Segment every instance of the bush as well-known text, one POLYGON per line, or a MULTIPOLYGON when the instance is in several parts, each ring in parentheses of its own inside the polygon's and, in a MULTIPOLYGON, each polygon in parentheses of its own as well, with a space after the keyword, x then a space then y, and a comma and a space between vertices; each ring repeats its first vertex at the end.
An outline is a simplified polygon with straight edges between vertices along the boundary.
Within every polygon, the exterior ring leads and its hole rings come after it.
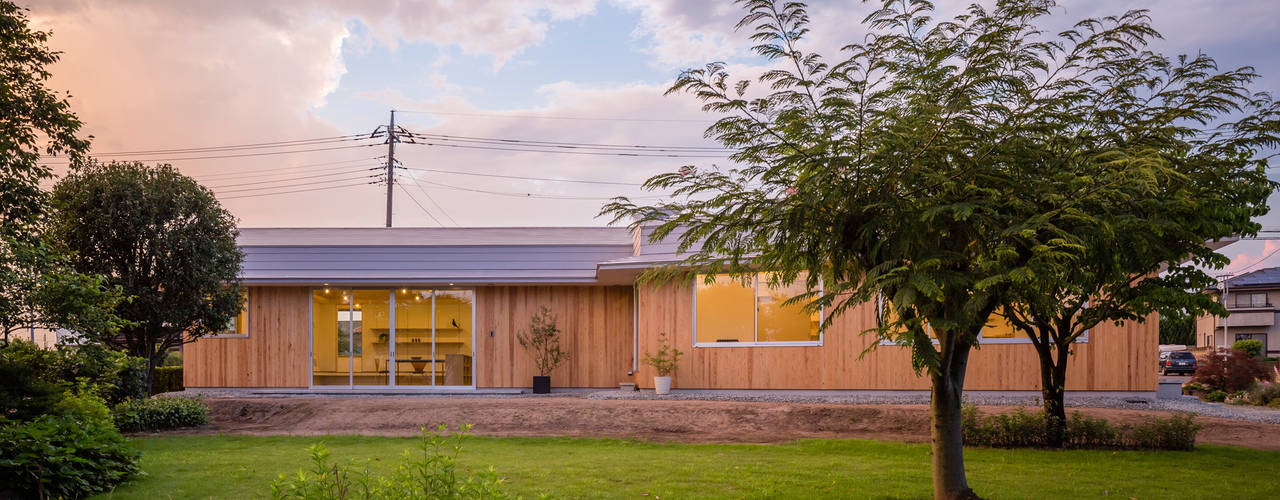
MULTIPOLYGON (((1142 424, 1114 426, 1105 420, 1091 418, 1075 412, 1068 418, 1064 447, 1078 449, 1131 449, 1186 450, 1193 449, 1196 435, 1200 427, 1190 414, 1177 414, 1165 419, 1150 416, 1142 424)), ((966 405, 962 411, 962 422, 965 445, 1006 448, 1046 447, 1046 420, 1042 410, 1029 412, 1020 408, 1008 414, 983 417, 979 415, 976 406, 966 405)))
POLYGON ((57 411, 23 422, 0 419, 0 497, 37 498, 81 498, 110 490, 139 473, 137 462, 139 454, 129 446, 112 424, 104 402, 90 391, 67 395, 59 401, 57 411))
POLYGON ((1224 402, 1227 396, 1226 392, 1219 390, 1214 390, 1204 395, 1203 398, 1205 401, 1212 402, 1224 402))
POLYGON ((168 367, 179 367, 183 366, 181 352, 177 351, 170 351, 166 356, 159 366, 168 367))
POLYGON ((1247 353, 1251 356, 1258 359, 1262 359, 1263 349, 1263 345, 1262 341, 1254 339, 1246 339, 1242 340, 1238 340, 1233 343, 1231 349, 1236 350, 1243 351, 1247 353))
POLYGON ((155 368, 153 375, 152 386, 152 395, 180 391, 184 390, 183 379, 183 366, 163 366, 155 368))
POLYGON ((1280 402, 1280 381, 1272 382, 1258 384, 1249 392, 1248 397, 1249 402, 1255 405, 1264 406, 1272 405, 1274 403, 1280 402))
POLYGON ((1204 360, 1198 364, 1197 369, 1191 381, 1204 385, 1216 391, 1231 392, 1246 390, 1250 389, 1258 380, 1266 380, 1269 375, 1258 359, 1241 350, 1219 351, 1206 356, 1204 360))
POLYGON ((0 416, 16 420, 28 420, 49 412, 68 390, 78 384, 88 384, 111 405, 129 398, 145 396, 145 361, 96 345, 74 346, 60 346, 56 349, 44 349, 31 342, 16 339, 9 342, 0 342, 0 381, 0 416))
POLYGON ((492 468, 476 474, 459 472, 456 459, 462 448, 461 443, 471 426, 465 424, 452 436, 441 436, 448 429, 443 424, 431 433, 423 426, 416 447, 416 452, 406 449, 403 462, 394 473, 386 477, 371 474, 367 461, 360 465, 350 461, 344 466, 331 464, 329 452, 321 442, 309 447, 313 466, 310 471, 301 470, 294 476, 280 475, 271 485, 271 496, 275 499, 329 500, 342 498, 375 499, 423 498, 440 499, 463 499, 478 498, 495 499, 512 498, 501 488, 504 482, 492 468))
POLYGON ((117 406, 112 413, 116 428, 123 432, 139 432, 198 426, 207 424, 209 416, 209 409, 202 401, 183 398, 155 397, 153 398, 128 400, 117 406))

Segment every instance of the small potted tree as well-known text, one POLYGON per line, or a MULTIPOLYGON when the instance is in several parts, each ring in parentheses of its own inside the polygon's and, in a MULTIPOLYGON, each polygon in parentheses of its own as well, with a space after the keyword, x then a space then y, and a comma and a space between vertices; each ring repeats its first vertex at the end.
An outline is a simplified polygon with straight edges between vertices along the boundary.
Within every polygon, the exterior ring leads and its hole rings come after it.
POLYGON ((556 319, 548 306, 542 306, 537 314, 533 315, 528 330, 517 332, 517 339, 522 347, 532 358, 538 374, 533 377, 533 394, 545 394, 550 392, 550 374, 556 367, 569 358, 569 354, 561 349, 560 344, 559 331, 556 325, 556 319))
POLYGON ((659 348, 656 354, 646 353, 644 362, 654 368, 658 374, 654 377, 655 393, 661 395, 670 393, 671 384, 671 375, 676 371, 679 358, 683 353, 670 345, 665 332, 659 334, 659 348))

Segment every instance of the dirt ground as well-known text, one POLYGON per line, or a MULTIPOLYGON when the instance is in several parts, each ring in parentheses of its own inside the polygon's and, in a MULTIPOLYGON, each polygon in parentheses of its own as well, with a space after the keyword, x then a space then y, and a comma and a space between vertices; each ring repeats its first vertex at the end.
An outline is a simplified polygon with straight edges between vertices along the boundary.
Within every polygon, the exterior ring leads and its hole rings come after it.
MULTIPOLYGON (((212 411, 212 425, 186 432, 255 435, 300 435, 345 434, 404 436, 415 434, 420 425, 471 423, 475 435, 508 436, 579 436, 704 443, 772 443, 804 438, 857 438, 920 443, 929 439, 927 406, 919 405, 867 405, 743 402, 634 400, 594 400, 577 397, 456 397, 436 398, 388 397, 326 398, 301 398, 207 399, 212 411)), ((1201 443, 1230 445, 1280 451, 1280 425, 1197 416, 1202 428, 1197 441, 1201 443)), ((1086 408, 1072 408, 1087 415, 1104 418, 1114 423, 1136 423, 1150 415, 1168 415, 1160 411, 1086 408)), ((1011 411, 1014 407, 982 407, 983 413, 1011 411)))

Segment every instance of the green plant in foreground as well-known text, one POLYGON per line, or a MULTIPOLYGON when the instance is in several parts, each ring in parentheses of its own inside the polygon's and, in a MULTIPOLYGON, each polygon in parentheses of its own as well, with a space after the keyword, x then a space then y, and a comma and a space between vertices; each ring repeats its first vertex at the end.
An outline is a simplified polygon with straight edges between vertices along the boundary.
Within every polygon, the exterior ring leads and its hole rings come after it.
POLYGON ((123 402, 111 412, 117 428, 122 432, 139 432, 198 426, 207 423, 209 418, 209 407, 200 400, 171 397, 155 397, 143 399, 133 399, 123 402))
POLYGON ((679 357, 684 353, 677 348, 673 347, 668 341, 666 332, 659 333, 659 347, 656 354, 650 354, 647 351, 643 361, 651 366, 655 369, 659 376, 669 376, 675 372, 678 366, 679 357))
POLYGON ((356 463, 350 460, 344 465, 332 464, 330 451, 322 442, 309 446, 312 466, 310 471, 301 470, 294 476, 280 475, 271 485, 272 499, 326 500, 333 499, 392 499, 415 498, 448 499, 496 499, 513 498, 503 489, 504 482, 491 467, 484 471, 473 474, 470 470, 459 471, 457 457, 461 453, 463 440, 472 425, 462 425, 456 433, 445 437, 448 427, 442 424, 432 431, 423 426, 414 449, 405 450, 402 462, 394 473, 388 476, 377 476, 370 471, 369 462, 356 463))
MULTIPOLYGON (((1113 425, 1106 420, 1073 413, 1066 423, 1062 447, 1080 449, 1113 449, 1192 450, 1200 425, 1195 423, 1192 415, 1183 413, 1175 414, 1167 418, 1151 417, 1136 425, 1113 425)), ((1058 444, 1049 442, 1044 428, 1048 423, 1043 410, 1030 412, 1020 407, 1007 414, 980 416, 975 405, 967 405, 961 410, 965 445, 999 448, 1029 448, 1058 447, 1058 444)))

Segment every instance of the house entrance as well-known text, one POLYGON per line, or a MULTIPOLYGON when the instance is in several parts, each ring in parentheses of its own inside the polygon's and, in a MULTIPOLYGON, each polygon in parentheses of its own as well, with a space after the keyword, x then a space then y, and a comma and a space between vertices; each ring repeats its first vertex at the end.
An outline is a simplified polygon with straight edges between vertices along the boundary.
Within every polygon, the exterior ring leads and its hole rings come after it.
POLYGON ((312 387, 474 387, 473 345, 474 291, 467 289, 435 289, 413 288, 370 289, 325 287, 312 291, 312 387))

